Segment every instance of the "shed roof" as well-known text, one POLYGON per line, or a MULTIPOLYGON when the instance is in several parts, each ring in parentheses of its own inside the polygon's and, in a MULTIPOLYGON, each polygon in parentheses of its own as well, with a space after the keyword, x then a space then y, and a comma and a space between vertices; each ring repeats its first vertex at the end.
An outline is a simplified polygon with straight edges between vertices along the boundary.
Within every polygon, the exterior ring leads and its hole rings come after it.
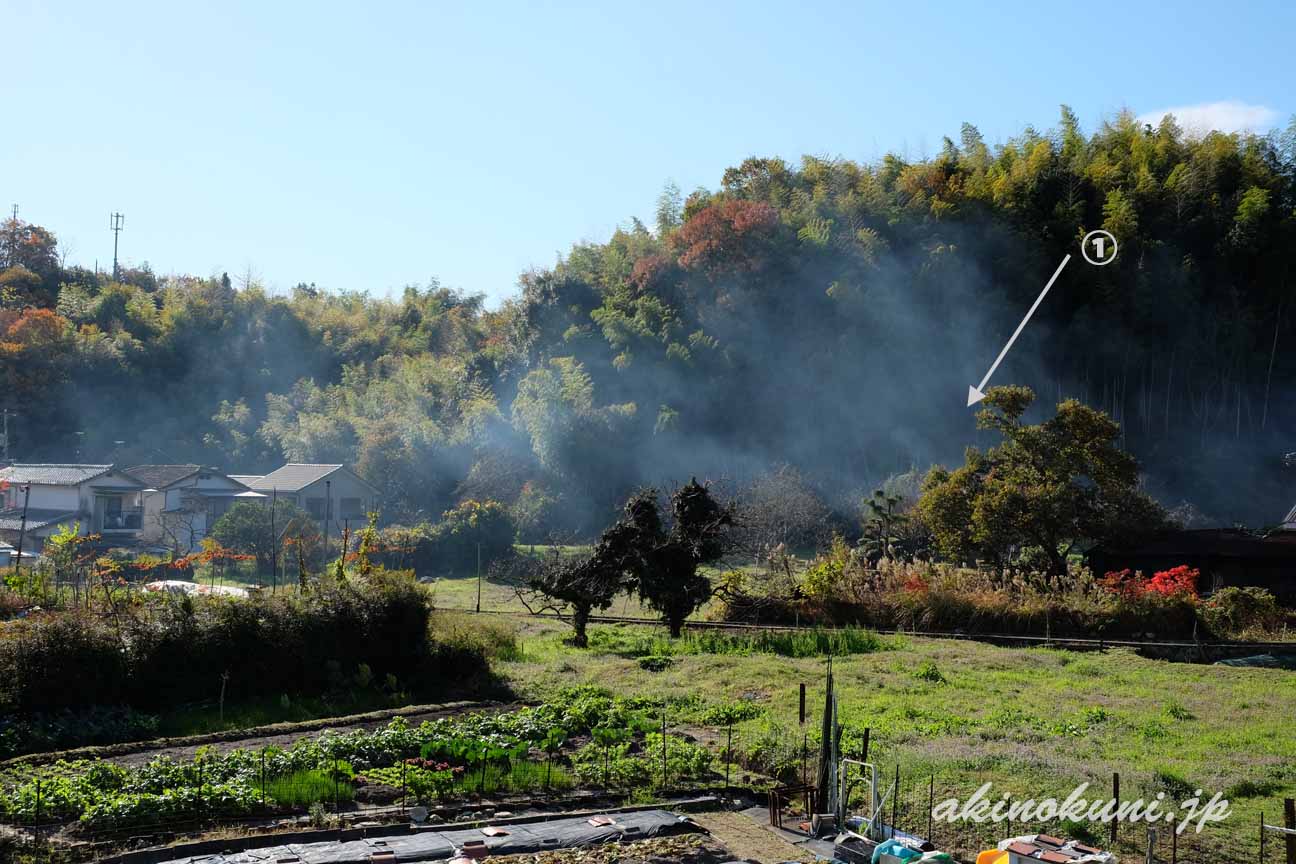
MULTIPOLYGON (((28 531, 37 530, 56 523, 70 522, 79 518, 79 514, 72 511, 49 509, 28 508, 26 516, 25 527, 28 531)), ((0 510, 0 530, 20 531, 23 527, 23 507, 15 507, 0 510)))
POLYGON ((74 486, 111 472, 114 466, 110 464, 36 463, 15 463, 0 470, 0 480, 12 483, 43 485, 63 485, 74 486))

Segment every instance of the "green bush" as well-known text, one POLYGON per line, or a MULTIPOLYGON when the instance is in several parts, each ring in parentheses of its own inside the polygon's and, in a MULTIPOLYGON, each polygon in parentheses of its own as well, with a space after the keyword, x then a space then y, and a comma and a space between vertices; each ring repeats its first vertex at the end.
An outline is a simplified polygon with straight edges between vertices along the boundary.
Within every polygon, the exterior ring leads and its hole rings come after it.
POLYGON ((1230 586, 1215 591, 1210 598, 1200 605, 1200 614, 1212 634, 1220 637, 1241 636, 1252 630, 1266 632, 1278 630, 1284 624, 1285 613, 1271 593, 1263 588, 1230 586))
POLYGON ((443 514, 442 522, 425 523, 411 527, 393 526, 383 530, 383 545, 387 550, 381 557, 388 567, 412 567, 420 577, 448 574, 476 573, 479 552, 483 571, 493 563, 513 556, 515 529, 508 509, 496 501, 466 500, 443 514))
POLYGON ((429 637, 430 610, 425 593, 409 576, 380 571, 365 579, 321 579, 306 593, 242 599, 162 597, 126 610, 111 622, 80 612, 47 613, 0 625, 0 714, 22 719, 62 711, 83 711, 95 705, 129 705, 138 710, 161 709, 184 701, 212 701, 223 691, 227 702, 262 697, 267 693, 320 694, 340 686, 339 673, 368 668, 372 679, 381 682, 391 675, 420 696, 442 693, 447 685, 466 682, 487 673, 485 659, 477 646, 436 642, 429 637))

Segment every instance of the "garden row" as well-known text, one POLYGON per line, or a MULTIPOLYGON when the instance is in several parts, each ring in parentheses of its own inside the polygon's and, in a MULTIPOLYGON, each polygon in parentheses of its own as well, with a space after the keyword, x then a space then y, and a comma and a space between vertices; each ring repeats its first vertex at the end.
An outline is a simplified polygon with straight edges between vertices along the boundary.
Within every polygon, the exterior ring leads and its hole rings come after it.
MULTIPOLYGON (((641 792, 667 784, 690 784, 710 777, 714 755, 704 747, 677 736, 662 737, 655 706, 641 700, 615 698, 595 688, 568 689, 543 705, 507 713, 473 714, 425 722, 414 728, 399 717, 381 729, 333 733, 302 739, 287 749, 201 751, 188 762, 162 757, 133 768, 106 761, 61 762, 49 767, 18 767, 0 776, 0 820, 20 824, 77 823, 82 830, 98 831, 199 819, 297 811, 318 804, 338 806, 359 798, 375 803, 439 804, 466 797, 569 789, 578 784, 641 792)), ((725 720, 723 708, 714 716, 725 720)))

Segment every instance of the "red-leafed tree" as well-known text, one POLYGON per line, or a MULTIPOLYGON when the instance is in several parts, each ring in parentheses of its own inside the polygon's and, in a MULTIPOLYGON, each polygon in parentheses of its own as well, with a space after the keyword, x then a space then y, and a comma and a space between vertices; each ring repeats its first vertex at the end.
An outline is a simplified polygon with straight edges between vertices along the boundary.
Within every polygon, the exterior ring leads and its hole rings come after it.
POLYGON ((673 239, 679 254, 679 264, 688 270, 700 270, 713 277, 729 272, 757 272, 767 266, 773 254, 780 222, 778 211, 769 204, 739 199, 733 199, 709 206, 698 212, 683 225, 673 239))

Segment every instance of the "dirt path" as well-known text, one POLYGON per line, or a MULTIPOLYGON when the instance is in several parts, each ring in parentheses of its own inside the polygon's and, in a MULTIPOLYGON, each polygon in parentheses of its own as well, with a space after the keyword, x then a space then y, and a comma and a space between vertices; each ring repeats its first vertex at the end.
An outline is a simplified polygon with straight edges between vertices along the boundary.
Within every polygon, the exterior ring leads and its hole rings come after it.
POLYGON ((739 812, 713 811, 689 814, 691 818, 705 829, 737 859, 758 861, 762 864, 776 864, 789 861, 814 862, 817 857, 809 850, 790 842, 777 834, 770 828, 739 812))

